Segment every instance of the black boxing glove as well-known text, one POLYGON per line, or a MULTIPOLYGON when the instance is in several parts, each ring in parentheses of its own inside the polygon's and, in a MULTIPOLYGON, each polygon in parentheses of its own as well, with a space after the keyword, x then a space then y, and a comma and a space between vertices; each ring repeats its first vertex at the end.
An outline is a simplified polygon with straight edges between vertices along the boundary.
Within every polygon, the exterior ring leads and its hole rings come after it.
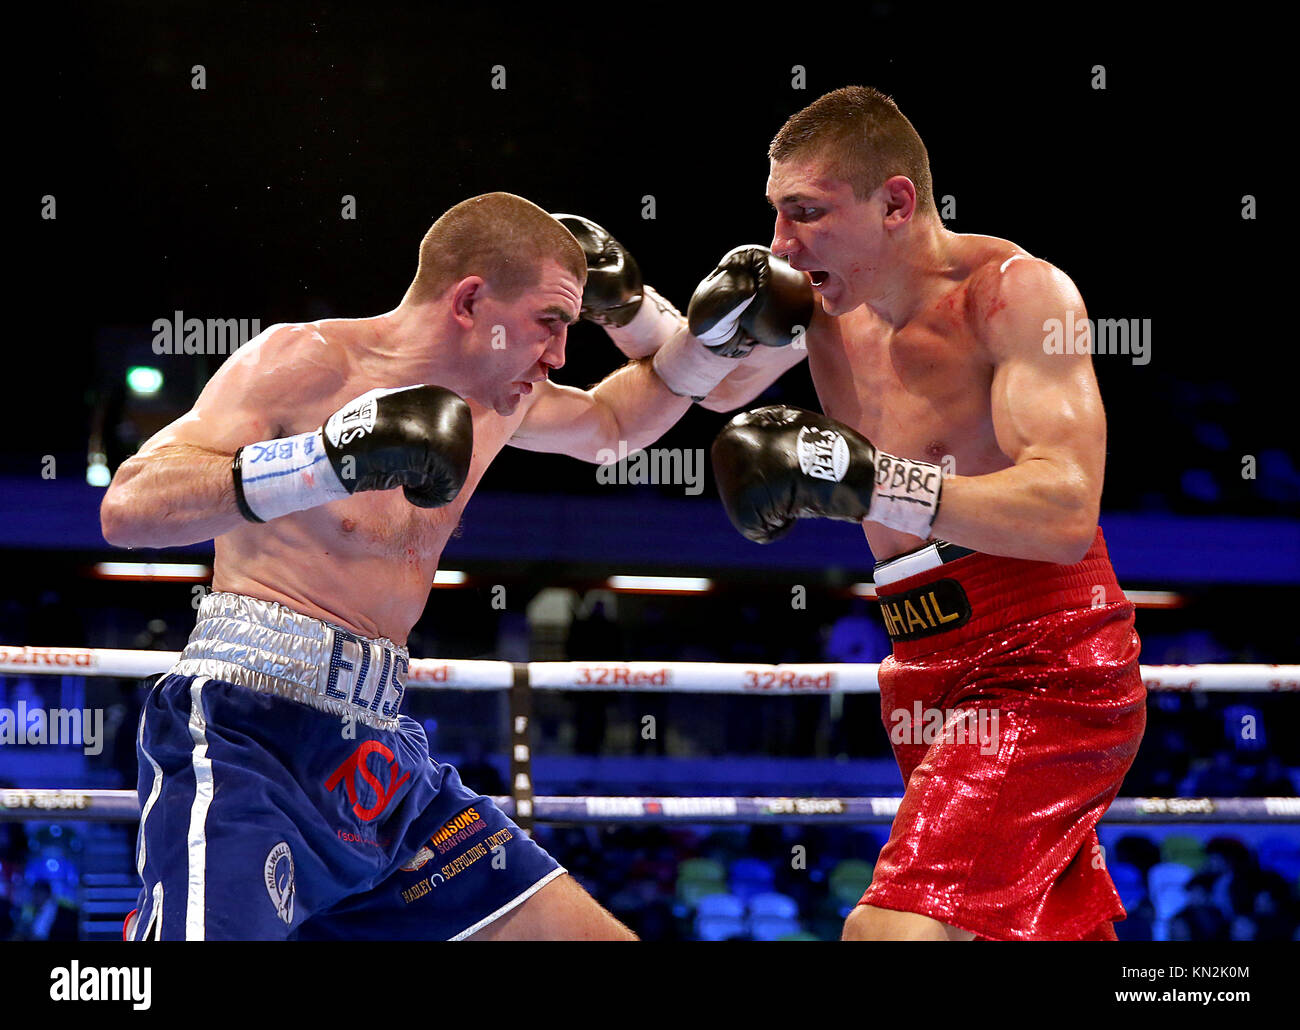
POLYGON ((570 214, 552 214, 554 218, 567 228, 583 249, 588 272, 582 300, 581 316, 604 327, 611 338, 629 357, 640 358, 653 353, 680 328, 683 318, 676 308, 643 282, 638 264, 630 253, 603 227, 584 217, 570 214))
POLYGON ((601 226, 584 217, 566 214, 552 214, 554 218, 567 228, 582 247, 586 259, 588 274, 583 294, 581 313, 582 317, 607 327, 621 327, 627 325, 637 313, 643 301, 642 280, 637 262, 628 251, 601 226))
POLYGON ((473 448, 473 429, 470 408, 458 395, 441 387, 424 385, 401 388, 372 390, 341 407, 317 430, 290 437, 247 445, 236 451, 232 465, 236 501, 242 515, 251 522, 264 522, 294 511, 307 509, 363 491, 388 490, 401 486, 408 501, 421 508, 437 508, 454 500, 468 476, 473 448))
POLYGON ((798 518, 817 517, 856 522, 868 519, 927 540, 938 508, 942 484, 941 467, 898 457, 879 451, 856 431, 823 415, 784 406, 769 406, 740 414, 725 426, 712 445, 712 461, 720 496, 733 525, 748 539, 764 544, 783 536, 798 518))
POLYGON ((723 257, 718 266, 697 288, 688 306, 687 319, 692 334, 715 353, 727 357, 744 357, 758 344, 775 347, 788 346, 806 330, 813 316, 813 292, 807 275, 796 270, 765 246, 749 245, 736 248, 723 257))
POLYGON ((690 301, 687 316, 689 334, 680 334, 656 353, 654 367, 670 391, 699 400, 713 390, 736 367, 727 361, 747 356, 756 345, 786 347, 801 339, 813 316, 813 293, 808 278, 763 246, 749 245, 735 248, 723 257, 717 268, 699 284, 690 301))

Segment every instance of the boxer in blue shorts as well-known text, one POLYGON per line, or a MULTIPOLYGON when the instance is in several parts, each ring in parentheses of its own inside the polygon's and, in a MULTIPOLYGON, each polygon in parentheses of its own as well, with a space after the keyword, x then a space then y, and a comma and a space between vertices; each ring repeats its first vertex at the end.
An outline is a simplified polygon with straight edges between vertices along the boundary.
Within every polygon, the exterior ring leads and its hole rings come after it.
POLYGON ((274 603, 230 593, 211 593, 201 603, 198 624, 176 668, 155 685, 139 728, 141 823, 139 847, 144 885, 132 939, 330 938, 463 939, 528 898, 565 872, 488 799, 463 786, 454 767, 431 760, 423 728, 398 712, 407 652, 385 640, 367 640, 274 603))
POLYGON ((455 769, 432 758, 420 726, 400 713, 409 632, 423 611, 442 550, 490 461, 506 444, 603 463, 653 442, 689 408, 691 392, 739 405, 754 393, 721 384, 749 351, 721 358, 690 334, 680 313, 642 283, 635 262, 597 225, 564 215, 564 224, 522 198, 500 192, 466 200, 440 216, 422 240, 417 274, 398 307, 380 316, 273 326, 226 361, 187 414, 158 433, 118 470, 100 508, 104 536, 113 545, 163 547, 215 540, 213 587, 179 663, 154 686, 139 722, 141 820, 136 859, 142 882, 139 905, 123 929, 128 939, 317 938, 629 939, 633 936, 486 798, 463 785, 455 769), (568 326, 581 315, 598 321, 632 361, 587 391, 552 384, 547 376, 562 366, 568 326))

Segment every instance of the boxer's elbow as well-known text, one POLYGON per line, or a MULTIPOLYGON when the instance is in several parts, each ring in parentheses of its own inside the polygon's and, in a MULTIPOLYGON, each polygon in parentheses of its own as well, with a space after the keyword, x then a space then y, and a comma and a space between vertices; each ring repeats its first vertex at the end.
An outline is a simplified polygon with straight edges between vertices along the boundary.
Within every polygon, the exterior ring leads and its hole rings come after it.
POLYGON ((100 514, 100 525, 102 538, 110 545, 116 547, 129 548, 133 545, 127 533, 127 526, 121 513, 115 505, 111 505, 106 501, 101 505, 100 514))
POLYGON ((140 527, 126 490, 110 487, 100 506, 100 523, 102 536, 106 542, 115 547, 130 548, 138 546, 140 527))
POLYGON ((1072 565, 1082 561, 1091 546, 1096 526, 1086 537, 1078 533, 1063 536, 1050 542, 1050 552, 1045 559, 1056 564, 1067 565, 1072 565))
POLYGON ((134 468, 125 463, 107 490, 100 507, 100 523, 102 536, 110 545, 129 549, 150 544, 151 527, 146 506, 140 497, 134 468))
POLYGON ((1059 564, 1075 564, 1083 559, 1091 547, 1095 537, 1099 511, 1099 499, 1092 495, 1092 491, 1081 488, 1069 493, 1053 521, 1053 530, 1049 535, 1049 542, 1052 553, 1049 560, 1059 564))

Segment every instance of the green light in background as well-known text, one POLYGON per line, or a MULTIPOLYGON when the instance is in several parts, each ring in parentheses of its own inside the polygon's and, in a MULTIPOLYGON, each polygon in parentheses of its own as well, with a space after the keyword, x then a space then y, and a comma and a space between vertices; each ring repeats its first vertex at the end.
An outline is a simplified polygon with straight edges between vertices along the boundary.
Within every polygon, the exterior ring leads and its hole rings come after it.
POLYGON ((132 392, 138 395, 148 396, 156 394, 161 388, 163 384, 163 376, 160 370, 146 366, 132 366, 127 371, 126 377, 128 386, 132 392))

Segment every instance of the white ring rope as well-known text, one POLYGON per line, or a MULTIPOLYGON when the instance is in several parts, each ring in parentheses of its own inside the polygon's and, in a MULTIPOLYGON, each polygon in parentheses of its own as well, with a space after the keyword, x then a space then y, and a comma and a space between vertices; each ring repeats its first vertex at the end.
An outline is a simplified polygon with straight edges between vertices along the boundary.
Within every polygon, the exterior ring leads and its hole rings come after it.
MULTIPOLYGON (((683 662, 538 662, 519 664, 501 661, 424 659, 411 661, 406 685, 411 689, 508 690, 517 684, 540 690, 585 690, 804 695, 878 692, 877 664, 806 664, 772 665, 683 662)), ((766 821, 887 823, 892 820, 899 798, 698 798, 530 797, 526 801, 532 816, 550 822, 766 821)), ((0 645, 0 676, 59 675, 145 679, 165 673, 179 658, 179 652, 0 645)), ((1279 798, 1118 798, 1104 821, 1134 824, 1161 822, 1300 821, 1300 797, 1279 798)), ((139 816, 135 791, 68 788, 0 790, 0 821, 64 818, 130 822, 139 816)), ((1248 692, 1300 691, 1300 665, 1209 665, 1141 666, 1143 680, 1149 690, 1248 692)), ((512 813, 516 799, 501 798, 500 803, 512 813)))
MULTIPOLYGON (((773 822, 868 824, 890 824, 899 808, 901 797, 677 797, 539 796, 529 799, 531 817, 543 822, 612 824, 680 822, 696 823, 773 822)), ((1101 821, 1108 823, 1139 825, 1162 823, 1300 823, 1300 797, 1232 798, 1138 798, 1116 798, 1101 821)), ((0 788, 0 821, 57 821, 134 822, 140 817, 137 791, 113 789, 47 788, 0 788)), ((511 797, 492 798, 508 815, 517 816, 517 800, 511 797)))
MULTIPOLYGON (((524 669, 528 686, 540 690, 587 690, 759 694, 878 693, 877 664, 799 664, 777 665, 683 662, 533 662, 518 666, 501 660, 417 659, 411 661, 407 682, 408 689, 507 690, 515 683, 515 669, 524 669)), ((0 645, 0 675, 71 675, 144 679, 164 674, 179 658, 179 652, 12 645, 0 645)), ((1140 666, 1144 683, 1150 691, 1265 692, 1300 691, 1300 665, 1204 664, 1200 665, 1140 666)))

